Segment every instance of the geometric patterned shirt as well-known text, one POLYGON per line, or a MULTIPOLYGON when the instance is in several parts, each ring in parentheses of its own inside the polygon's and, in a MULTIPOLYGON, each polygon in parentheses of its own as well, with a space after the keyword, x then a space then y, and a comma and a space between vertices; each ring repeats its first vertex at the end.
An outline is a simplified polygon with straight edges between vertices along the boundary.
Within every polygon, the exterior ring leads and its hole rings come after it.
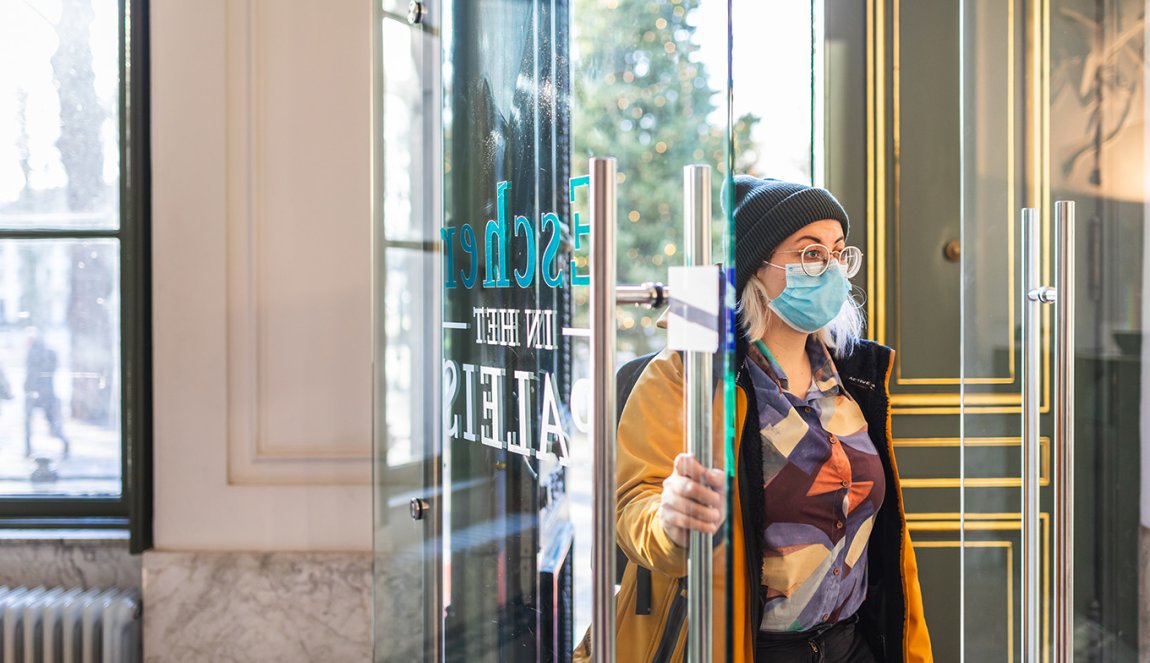
POLYGON ((851 617, 866 598, 868 540, 885 492, 883 469, 859 405, 846 393, 828 349, 811 333, 805 348, 812 367, 812 384, 804 399, 787 392, 787 376, 759 343, 751 344, 745 364, 754 385, 763 453, 764 509, 764 557, 761 579, 765 589, 766 602, 760 629, 767 631, 802 631, 851 617))

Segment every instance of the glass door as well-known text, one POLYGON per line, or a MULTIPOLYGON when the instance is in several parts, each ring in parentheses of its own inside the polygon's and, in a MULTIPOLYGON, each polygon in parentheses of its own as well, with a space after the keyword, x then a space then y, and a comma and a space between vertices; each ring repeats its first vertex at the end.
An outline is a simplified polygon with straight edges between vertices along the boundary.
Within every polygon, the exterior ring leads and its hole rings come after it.
POLYGON ((732 270, 731 224, 721 199, 731 157, 728 3, 709 0, 633 4, 614 0, 489 0, 400 4, 384 0, 376 16, 375 272, 376 476, 375 660, 478 661, 679 660, 690 647, 693 660, 726 660, 732 636, 728 619, 733 526, 693 538, 683 551, 669 544, 654 516, 660 487, 679 452, 689 452, 733 481, 735 398, 730 359, 732 310, 722 292, 732 270))
MULTIPOLYGON (((961 289, 959 471, 961 603, 958 651, 950 652, 950 661, 1039 661, 1026 655, 1028 644, 1024 619, 1025 569, 1033 568, 1028 552, 1033 515, 1023 515, 1024 473, 1022 394, 1028 383, 1025 331, 1039 331, 1035 326, 1022 327, 1022 316, 1026 315, 1021 208, 1043 206, 1041 152, 1035 140, 1039 137, 1038 89, 1034 76, 1040 69, 1037 24, 1041 15, 1036 2, 964 0, 954 8, 961 21, 958 40, 959 64, 960 205, 961 289)), ((1041 442, 1045 457, 1040 460, 1040 494, 1049 497, 1049 430, 1041 442)), ((1047 534, 1045 550, 1039 542, 1038 559, 1049 559, 1049 519, 1039 522, 1047 534)), ((1050 391, 1038 406, 1049 412, 1050 391)), ((1030 631, 1040 637, 1043 633, 1041 619, 1030 631)), ((1047 344, 1042 360, 1049 364, 1052 354, 1047 344)), ((1048 377, 1049 365, 1038 368, 1048 377)), ((1050 654, 1040 646, 1036 655, 1050 654)))
POLYGON ((1150 610, 1146 558, 1150 473, 1144 452, 1147 372, 1142 336, 1147 323, 1146 183, 1145 98, 1145 4, 1115 0, 964 0, 960 4, 961 95, 962 439, 962 641, 954 660, 1133 661, 1150 658, 1145 636, 1150 610), (1003 474, 1017 478, 1006 485, 985 479, 1003 474))

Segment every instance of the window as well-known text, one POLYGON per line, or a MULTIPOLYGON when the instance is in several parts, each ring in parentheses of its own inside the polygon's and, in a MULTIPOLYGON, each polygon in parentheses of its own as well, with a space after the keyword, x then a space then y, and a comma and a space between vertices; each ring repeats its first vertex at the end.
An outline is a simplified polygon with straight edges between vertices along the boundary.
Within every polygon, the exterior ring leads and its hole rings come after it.
POLYGON ((149 402, 147 218, 148 214, 146 57, 146 8, 141 0, 17 0, 0 4, 0 60, 11 64, 0 70, 0 523, 17 526, 132 526, 136 550, 147 544, 143 505, 147 503, 147 446, 150 427, 149 402))
POLYGON ((766 177, 823 186, 821 169, 823 109, 820 95, 814 92, 822 88, 822 41, 823 37, 822 2, 763 3, 739 0, 733 3, 734 106, 736 150, 736 171, 766 177))

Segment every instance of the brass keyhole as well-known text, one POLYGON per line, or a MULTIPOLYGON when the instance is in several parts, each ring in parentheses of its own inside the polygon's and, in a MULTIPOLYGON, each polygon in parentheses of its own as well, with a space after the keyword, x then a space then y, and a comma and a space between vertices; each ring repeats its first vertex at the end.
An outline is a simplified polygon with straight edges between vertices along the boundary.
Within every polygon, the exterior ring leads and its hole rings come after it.
POLYGON ((953 239, 945 243, 943 250, 943 256, 948 262, 955 263, 959 262, 961 257, 961 246, 959 240, 953 239))

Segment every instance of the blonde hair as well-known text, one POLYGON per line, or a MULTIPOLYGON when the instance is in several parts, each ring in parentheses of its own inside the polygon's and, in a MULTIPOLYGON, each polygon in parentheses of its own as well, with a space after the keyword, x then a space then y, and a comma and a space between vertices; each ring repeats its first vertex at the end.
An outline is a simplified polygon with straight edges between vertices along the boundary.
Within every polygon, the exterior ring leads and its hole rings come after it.
MULTIPOLYGON (((821 341, 830 349, 837 359, 850 355, 854 347, 861 338, 865 323, 861 305, 857 304, 853 297, 849 297, 836 317, 816 333, 821 341)), ((771 316, 775 314, 768 306, 771 299, 765 286, 759 278, 752 276, 746 285, 740 298, 737 311, 746 338, 751 342, 764 338, 771 316)))

